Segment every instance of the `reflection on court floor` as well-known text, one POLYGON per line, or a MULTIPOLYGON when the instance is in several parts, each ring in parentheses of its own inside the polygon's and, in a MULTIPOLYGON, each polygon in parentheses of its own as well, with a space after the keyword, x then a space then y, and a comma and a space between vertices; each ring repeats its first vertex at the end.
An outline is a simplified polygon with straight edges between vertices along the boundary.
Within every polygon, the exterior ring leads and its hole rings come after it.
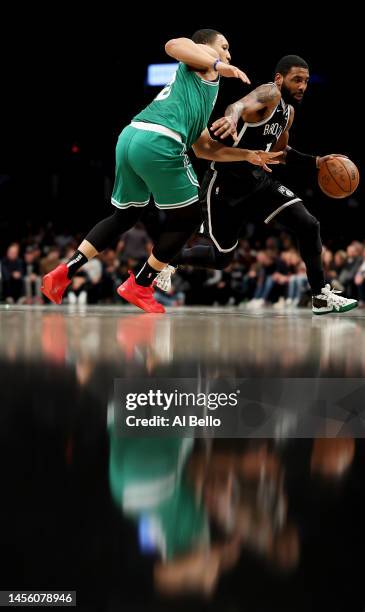
POLYGON ((310 311, 298 311, 283 315, 269 310, 244 314, 234 309, 181 308, 166 315, 138 314, 134 309, 110 307, 80 309, 0 307, 0 358, 11 363, 23 358, 29 361, 40 359, 44 362, 73 365, 81 370, 80 375, 102 361, 111 363, 120 374, 126 369, 131 376, 134 371, 149 373, 168 372, 172 375, 192 368, 192 364, 207 366, 227 375, 254 376, 362 377, 365 373, 365 314, 362 310, 346 315, 312 316, 310 311))
MULTIPOLYGON (((365 445, 362 437, 295 439, 295 410, 275 413, 277 435, 252 439, 210 439, 179 436, 162 439, 127 438, 119 436, 114 418, 113 383, 115 378, 196 378, 198 390, 210 381, 231 377, 250 379, 261 377, 363 378, 365 369, 363 312, 344 317, 313 318, 308 312, 286 315, 263 311, 256 315, 225 309, 184 309, 161 316, 140 314, 128 308, 36 309, 0 309, 0 377, 1 381, 0 450, 2 498, 0 532, 4 560, 0 582, 3 589, 76 590, 79 609, 90 610, 197 610, 295 610, 362 610, 365 604, 361 561, 365 544, 365 445)), ((252 405, 246 421, 257 425, 258 411, 252 405)))

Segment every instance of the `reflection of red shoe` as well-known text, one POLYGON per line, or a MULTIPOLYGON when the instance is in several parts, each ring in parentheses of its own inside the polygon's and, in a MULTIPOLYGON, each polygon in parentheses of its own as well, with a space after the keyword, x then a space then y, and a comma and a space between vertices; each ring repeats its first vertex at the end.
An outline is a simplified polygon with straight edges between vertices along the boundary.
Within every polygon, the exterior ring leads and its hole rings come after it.
POLYGON ((42 319, 42 332, 41 336, 42 342, 42 350, 43 356, 49 361, 59 364, 64 364, 66 360, 67 348, 67 340, 65 319, 62 313, 51 312, 53 313, 45 315, 42 319))
POLYGON ((165 311, 164 307, 155 300, 153 294, 154 291, 152 286, 146 287, 137 284, 133 273, 129 272, 130 276, 125 282, 118 287, 117 292, 123 299, 137 306, 143 310, 150 313, 164 313, 165 311))
POLYGON ((71 280, 67 277, 67 273, 68 269, 66 264, 59 264, 56 268, 46 275, 44 276, 42 286, 41 288, 42 292, 48 299, 57 304, 61 304, 63 295, 66 289, 71 282, 71 280))
POLYGON ((152 346, 156 335, 156 324, 163 315, 150 317, 149 314, 142 315, 137 313, 133 315, 121 317, 118 321, 117 334, 117 340, 125 355, 128 360, 132 360, 136 350, 143 351, 152 346))

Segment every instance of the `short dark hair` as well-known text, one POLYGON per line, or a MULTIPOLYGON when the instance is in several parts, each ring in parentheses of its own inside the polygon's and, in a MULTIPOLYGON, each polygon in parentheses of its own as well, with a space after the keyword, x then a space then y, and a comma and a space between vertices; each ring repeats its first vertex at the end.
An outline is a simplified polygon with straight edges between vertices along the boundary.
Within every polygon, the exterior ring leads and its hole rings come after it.
POLYGON ((286 55, 280 59, 276 66, 275 70, 275 74, 279 73, 284 76, 289 72, 292 67, 300 67, 309 70, 309 66, 305 60, 299 56, 295 55, 286 55))
POLYGON ((215 30, 211 29, 200 29, 193 34, 191 38, 194 43, 199 44, 209 44, 213 42, 217 36, 221 34, 221 33, 215 30))

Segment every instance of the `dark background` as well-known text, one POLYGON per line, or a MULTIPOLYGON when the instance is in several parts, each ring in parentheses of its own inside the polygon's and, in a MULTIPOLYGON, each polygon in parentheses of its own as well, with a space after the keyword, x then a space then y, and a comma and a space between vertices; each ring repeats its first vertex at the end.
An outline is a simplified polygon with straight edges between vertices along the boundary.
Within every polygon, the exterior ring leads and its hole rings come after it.
MULTIPOLYGON (((291 132, 291 144, 301 151, 320 154, 339 152, 349 155, 361 169, 363 69, 361 47, 360 14, 351 3, 346 7, 325 6, 324 16, 318 16, 316 7, 275 3, 267 6, 221 7, 217 10, 210 6, 199 14, 186 6, 168 6, 112 8, 105 5, 76 14, 75 9, 55 4, 49 9, 19 9, 16 15, 2 15, 0 147, 0 251, 12 240, 20 239, 38 224, 54 223, 56 230, 86 233, 93 223, 109 214, 108 201, 114 178, 114 148, 118 134, 137 112, 155 96, 158 90, 145 86, 148 63, 170 61, 164 52, 164 44, 170 38, 190 35, 199 27, 211 27, 225 33, 231 45, 232 62, 246 71, 254 86, 273 78, 274 65, 282 55, 293 53, 303 56, 310 65, 312 80, 291 132)), ((351 239, 365 239, 365 214, 361 202, 361 186, 350 201, 328 199, 319 190, 314 177, 291 174, 285 183, 303 195, 308 206, 320 219, 324 239, 335 236, 339 247, 351 239)), ((247 93, 247 87, 231 80, 223 80, 221 105, 247 93)))

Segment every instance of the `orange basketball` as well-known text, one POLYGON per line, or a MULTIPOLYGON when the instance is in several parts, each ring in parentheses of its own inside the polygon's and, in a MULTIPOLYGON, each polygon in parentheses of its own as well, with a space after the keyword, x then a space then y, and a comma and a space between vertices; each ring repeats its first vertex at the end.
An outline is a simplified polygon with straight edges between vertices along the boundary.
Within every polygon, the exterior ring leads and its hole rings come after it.
POLYGON ((350 159, 343 157, 334 157, 333 159, 327 160, 320 163, 318 175, 318 182, 321 189, 328 197, 339 199, 350 196, 356 189, 359 183, 359 172, 355 164, 350 159))

